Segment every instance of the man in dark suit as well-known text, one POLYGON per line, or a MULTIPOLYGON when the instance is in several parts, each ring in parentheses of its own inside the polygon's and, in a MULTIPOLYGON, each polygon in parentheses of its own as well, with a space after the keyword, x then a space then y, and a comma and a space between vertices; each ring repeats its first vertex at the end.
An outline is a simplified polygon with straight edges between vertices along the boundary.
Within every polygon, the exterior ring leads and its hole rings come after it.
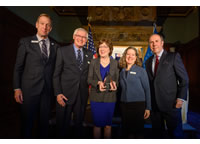
POLYGON ((181 59, 179 53, 169 53, 163 49, 164 42, 163 37, 157 34, 152 34, 149 39, 149 44, 152 51, 155 54, 149 58, 146 62, 146 68, 148 75, 150 83, 152 103, 152 109, 151 116, 153 132, 154 132, 156 138, 163 138, 163 133, 165 129, 165 122, 167 127, 169 136, 171 138, 183 138, 182 122, 181 113, 181 108, 183 103, 187 96, 187 91, 189 80, 188 76, 181 59))
POLYGON ((21 104, 22 110, 22 133, 24 138, 32 138, 32 131, 35 120, 39 117, 39 138, 48 138, 48 126, 51 104, 53 96, 53 91, 52 78, 54 70, 56 57, 56 53, 58 45, 49 38, 48 37, 49 32, 52 30, 52 22, 50 16, 46 14, 41 14, 38 18, 36 22, 37 34, 33 36, 20 39, 19 45, 14 72, 14 86, 15 92, 14 97, 16 101, 21 104))
POLYGON ((68 46, 65 46, 58 49, 56 61, 56 65, 54 73, 53 82, 55 94, 57 97, 56 117, 57 133, 58 137, 65 138, 67 134, 69 138, 69 129, 71 118, 73 112, 73 120, 76 132, 74 136, 81 137, 82 126, 85 110, 87 104, 88 94, 88 86, 87 82, 88 70, 90 62, 93 56, 91 52, 83 47, 87 41, 88 35, 87 31, 83 28, 79 28, 75 30, 73 35, 74 43, 68 46))

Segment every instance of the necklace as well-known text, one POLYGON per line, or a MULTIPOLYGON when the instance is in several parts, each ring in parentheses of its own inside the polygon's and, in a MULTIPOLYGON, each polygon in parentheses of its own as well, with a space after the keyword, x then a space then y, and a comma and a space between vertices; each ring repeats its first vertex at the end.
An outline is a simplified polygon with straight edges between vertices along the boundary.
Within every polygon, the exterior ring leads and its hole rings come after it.
POLYGON ((101 58, 100 61, 101 65, 105 67, 106 66, 110 63, 110 58, 101 58))

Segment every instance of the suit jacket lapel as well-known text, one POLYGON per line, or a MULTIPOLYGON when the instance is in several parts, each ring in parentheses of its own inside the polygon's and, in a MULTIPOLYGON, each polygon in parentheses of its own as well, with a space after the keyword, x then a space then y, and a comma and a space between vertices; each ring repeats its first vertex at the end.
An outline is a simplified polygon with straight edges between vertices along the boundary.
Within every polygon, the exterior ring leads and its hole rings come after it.
POLYGON ((102 78, 100 72, 100 58, 97 58, 95 62, 95 71, 97 75, 99 80, 102 81, 102 78))
POLYGON ((165 52, 164 50, 163 53, 161 57, 158 65, 157 72, 156 71, 157 75, 156 73, 157 76, 162 68, 162 64, 167 54, 166 50, 165 52))
POLYGON ((47 64, 49 61, 50 63, 52 59, 55 54, 55 43, 51 42, 51 39, 50 42, 50 47, 49 51, 50 49, 50 54, 48 60, 47 64))
POLYGON ((68 49, 65 51, 68 52, 70 54, 71 54, 69 58, 69 60, 73 62, 74 64, 75 66, 76 64, 76 67, 79 71, 78 62, 77 64, 76 54, 74 50, 73 44, 71 44, 68 51, 68 49))
POLYGON ((37 52, 40 56, 42 58, 41 52, 39 44, 39 42, 36 36, 33 36, 31 40, 31 45, 37 52), (35 41, 35 42, 34 43, 34 41, 35 41))
POLYGON ((83 49, 83 67, 82 65, 83 71, 86 67, 87 69, 87 66, 90 62, 88 59, 89 56, 88 56, 87 52, 83 47, 82 51, 83 49))
POLYGON ((114 60, 112 59, 110 59, 110 71, 109 72, 111 76, 113 76, 115 72, 115 68, 113 67, 114 65, 114 60))
MULTIPOLYGON (((102 79, 100 71, 100 58, 97 58, 95 64, 95 71, 98 77, 98 79, 102 81, 102 79)), ((114 65, 114 60, 110 59, 110 71, 109 72, 111 76, 113 76, 115 72, 115 68, 113 67, 114 65)))
POLYGON ((154 56, 151 56, 148 61, 147 66, 147 68, 145 69, 149 70, 149 72, 152 80, 154 76, 152 70, 152 61, 154 56))
POLYGON ((48 63, 45 63, 42 57, 41 48, 40 50, 39 42, 36 36, 33 36, 31 40, 31 44, 29 44, 33 47, 34 51, 35 49, 36 51, 40 57, 41 61, 41 63, 45 64, 44 65, 48 63))
MULTIPOLYGON (((126 83, 127 79, 125 75, 126 70, 125 69, 124 67, 122 70, 122 76, 121 74, 122 78, 122 79, 126 85, 126 83)), ((128 73, 127 76, 128 78, 128 73)))

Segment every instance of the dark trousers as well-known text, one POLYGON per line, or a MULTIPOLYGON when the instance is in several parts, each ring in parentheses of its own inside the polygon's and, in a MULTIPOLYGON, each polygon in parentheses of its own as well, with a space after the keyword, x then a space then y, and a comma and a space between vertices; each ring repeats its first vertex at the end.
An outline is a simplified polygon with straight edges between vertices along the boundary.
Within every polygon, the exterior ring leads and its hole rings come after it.
POLYGON ((24 101, 21 107, 22 113, 22 137, 25 138, 33 138, 33 130, 34 124, 37 124, 36 128, 37 128, 38 132, 37 130, 36 138, 48 138, 49 123, 49 119, 51 108, 51 96, 47 94, 46 93, 45 88, 41 95, 33 96, 28 98, 24 98, 24 101), (35 121, 39 120, 38 121, 38 122, 35 121))
POLYGON ((122 137, 125 138, 143 138, 144 134, 144 118, 145 106, 145 102, 121 102, 121 106, 122 124, 122 137))
POLYGON ((151 117, 153 132, 154 137, 157 138, 183 138, 182 121, 181 113, 181 109, 173 109, 173 110, 165 112, 155 111, 151 111, 151 117), (165 122, 166 124, 168 134, 166 137, 165 128, 165 122))
POLYGON ((56 106, 56 120, 57 134, 57 138, 71 138, 73 137, 69 137, 72 135, 72 131, 70 131, 70 124, 72 121, 70 120, 74 119, 73 120, 75 131, 75 132, 73 135, 76 138, 81 138, 83 129, 82 125, 84 118, 85 105, 81 102, 80 93, 77 96, 76 100, 74 104, 66 104, 66 106, 64 107, 57 103, 56 106))

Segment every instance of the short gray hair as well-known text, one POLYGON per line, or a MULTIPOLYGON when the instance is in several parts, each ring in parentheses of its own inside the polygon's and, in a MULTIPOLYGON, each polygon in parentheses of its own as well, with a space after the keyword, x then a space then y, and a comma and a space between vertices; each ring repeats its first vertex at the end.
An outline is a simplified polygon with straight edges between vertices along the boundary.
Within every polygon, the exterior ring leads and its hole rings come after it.
POLYGON ((78 31, 82 31, 86 32, 86 36, 88 40, 88 32, 83 28, 78 28, 74 30, 73 36, 77 34, 78 31))

